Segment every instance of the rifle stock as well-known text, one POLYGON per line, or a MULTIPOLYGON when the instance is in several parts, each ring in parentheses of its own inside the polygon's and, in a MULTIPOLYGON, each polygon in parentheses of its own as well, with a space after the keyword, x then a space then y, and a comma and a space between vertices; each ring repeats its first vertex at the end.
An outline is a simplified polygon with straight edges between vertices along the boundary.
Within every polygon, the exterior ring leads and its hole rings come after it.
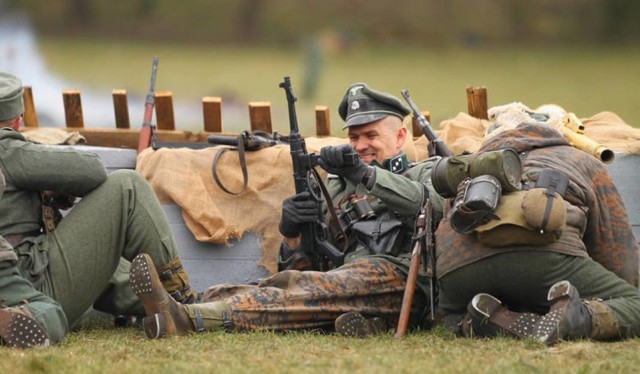
POLYGON ((567 113, 562 120, 562 124, 561 131, 563 135, 571 145, 592 155, 607 164, 613 162, 615 155, 613 151, 595 141, 584 134, 584 126, 574 113, 567 113))
POLYGON ((289 142, 293 168, 293 174, 296 193, 309 192, 316 202, 318 215, 316 222, 304 225, 301 229, 301 247, 318 265, 329 261, 334 266, 340 266, 343 262, 343 253, 329 242, 329 229, 324 223, 322 205, 323 201, 321 187, 318 183, 322 183, 314 169, 319 158, 317 154, 308 154, 304 140, 299 132, 295 104, 296 98, 293 93, 290 77, 286 77, 278 86, 285 90, 287 101, 290 127, 289 142))
POLYGON ((407 89, 404 89, 400 92, 409 105, 421 128, 424 134, 429 141, 429 152, 430 156, 437 155, 443 157, 449 157, 454 155, 452 153, 443 141, 437 137, 428 121, 418 108, 417 106, 410 96, 407 89))
MULTIPOLYGON (((430 200, 426 199, 425 204, 420 213, 416 221, 416 234, 414 238, 414 245, 412 250, 410 266, 408 274, 397 328, 395 338, 400 339, 404 338, 407 330, 419 271, 420 266, 423 255, 425 243, 428 247, 431 242, 430 238, 431 232, 431 209, 430 200)), ((434 280, 432 277, 431 298, 431 305, 432 319, 435 305, 433 292, 435 292, 433 285, 434 280)))
POLYGON ((158 56, 154 56, 152 66, 152 70, 150 84, 150 88, 146 96, 144 113, 142 126, 140 132, 137 153, 140 153, 150 146, 154 133, 154 126, 152 122, 153 111, 155 103, 155 99, 154 94, 157 70, 158 62, 158 56))

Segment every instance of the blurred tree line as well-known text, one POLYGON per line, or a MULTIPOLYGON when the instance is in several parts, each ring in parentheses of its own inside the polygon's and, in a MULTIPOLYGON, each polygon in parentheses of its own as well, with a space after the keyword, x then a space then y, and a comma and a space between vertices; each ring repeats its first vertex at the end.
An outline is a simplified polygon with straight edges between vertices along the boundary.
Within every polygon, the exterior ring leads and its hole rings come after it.
POLYGON ((99 37, 122 39, 158 40, 178 42, 277 45, 296 43, 304 37, 329 32, 338 47, 357 43, 381 45, 398 43, 431 46, 457 45, 470 46, 487 46, 501 44, 634 43, 640 41, 640 1, 634 0, 384 0, 191 0, 185 1, 163 0, 135 0, 123 1, 101 0, 4 0, 8 7, 25 11, 30 15, 33 25, 44 35, 99 37))

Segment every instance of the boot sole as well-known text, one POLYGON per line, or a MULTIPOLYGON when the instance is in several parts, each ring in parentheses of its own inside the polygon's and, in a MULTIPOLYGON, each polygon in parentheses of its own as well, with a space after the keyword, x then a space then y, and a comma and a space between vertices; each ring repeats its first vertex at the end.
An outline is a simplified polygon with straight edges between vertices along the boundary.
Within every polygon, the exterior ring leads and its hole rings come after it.
POLYGON ((499 300, 488 294, 482 293, 475 296, 472 300, 471 304, 472 308, 468 311, 472 319, 476 321, 479 318, 485 321, 475 323, 478 332, 477 336, 496 336, 501 333, 521 338, 525 338, 531 336, 538 321, 541 316, 531 313, 523 313, 513 312, 503 306, 499 300))
POLYGON ((50 345, 47 333, 31 318, 25 315, 7 310, 0 310, 0 339, 5 346, 18 348, 45 347, 50 345))
POLYGON ((541 318, 536 328, 535 335, 538 340, 547 344, 554 344, 559 341, 560 327, 560 323, 568 309, 572 299, 579 298, 577 289, 571 285, 568 281, 562 281, 557 283, 549 290, 547 300, 553 302, 553 304, 549 312, 541 318))
POLYGON ((351 337, 363 338, 371 334, 370 328, 368 323, 366 319, 360 313, 354 312, 349 312, 341 315, 335 320, 335 329, 336 333, 344 336, 351 337))
POLYGON ((152 316, 161 312, 160 305, 164 301, 164 287, 160 290, 154 290, 153 279, 159 279, 158 274, 154 266, 150 257, 145 254, 136 256, 132 262, 130 270, 129 283, 133 291, 141 300, 147 316, 152 316))

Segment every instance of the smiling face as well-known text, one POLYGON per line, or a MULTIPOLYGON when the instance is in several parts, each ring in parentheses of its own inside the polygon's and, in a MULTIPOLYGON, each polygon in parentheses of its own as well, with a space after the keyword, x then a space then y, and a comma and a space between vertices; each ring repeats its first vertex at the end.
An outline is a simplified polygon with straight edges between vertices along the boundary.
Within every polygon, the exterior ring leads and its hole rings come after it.
POLYGON ((368 164, 375 160, 381 164, 388 158, 397 155, 406 141, 407 129, 402 126, 402 122, 398 117, 392 116, 388 116, 380 120, 357 126, 352 126, 348 128, 348 133, 350 144, 358 154, 362 161, 368 164))

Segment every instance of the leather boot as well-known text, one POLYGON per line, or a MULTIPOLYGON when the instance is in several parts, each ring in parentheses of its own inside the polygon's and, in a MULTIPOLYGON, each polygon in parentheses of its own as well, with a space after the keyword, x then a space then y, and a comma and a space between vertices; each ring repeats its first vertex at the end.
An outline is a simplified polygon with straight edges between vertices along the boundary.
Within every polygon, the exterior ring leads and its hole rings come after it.
POLYGON ((197 292, 191 289, 188 275, 184 269, 179 258, 172 259, 172 261, 157 269, 161 281, 164 287, 167 291, 174 299, 182 304, 192 304, 198 302, 200 298, 197 292))
POLYGON ((45 347, 49 345, 49 339, 46 332, 35 320, 29 311, 24 305, 19 305, 21 306, 8 308, 4 307, 0 309, 0 345, 4 345, 9 347, 26 348, 41 346, 45 347))
POLYGON ((143 321, 143 326, 146 336, 151 339, 174 335, 185 335, 191 331, 194 331, 194 327, 190 319, 185 306, 175 301, 165 289, 161 281, 151 258, 148 254, 138 254, 131 264, 129 283, 132 289, 142 302, 146 315, 143 321))
POLYGON ((361 314, 357 312, 348 312, 339 316, 335 321, 335 330, 337 334, 350 337, 364 338, 368 336, 381 334, 388 331, 388 327, 385 321, 379 317, 366 318, 361 314))
POLYGON ((575 287, 565 280, 556 283, 549 290, 547 298, 552 302, 549 312, 540 318, 534 330, 534 338, 542 342, 552 345, 557 343, 562 340, 580 339, 589 337, 592 329, 592 319, 586 306, 580 299, 579 293, 575 287))
POLYGON ((522 338, 526 338, 531 336, 534 327, 540 317, 539 315, 531 313, 523 313, 511 311, 504 306, 501 301, 491 295, 485 293, 481 293, 476 295, 468 305, 466 315, 461 323, 461 331, 464 337, 494 337, 500 335, 507 335, 522 338))

